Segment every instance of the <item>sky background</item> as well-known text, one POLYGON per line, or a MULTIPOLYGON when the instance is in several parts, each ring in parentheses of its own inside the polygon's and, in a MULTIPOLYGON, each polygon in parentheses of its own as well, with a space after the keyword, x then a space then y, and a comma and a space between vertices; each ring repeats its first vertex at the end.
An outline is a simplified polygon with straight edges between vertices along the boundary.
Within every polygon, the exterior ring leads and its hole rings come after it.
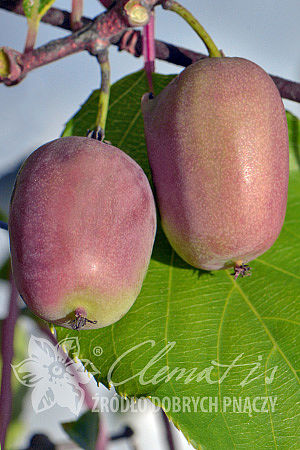
MULTIPOLYGON (((0 86, 0 177, 4 175, 36 148, 46 142, 60 136, 65 124, 95 88, 99 87, 99 69, 96 60, 87 53, 79 53, 31 72, 23 82, 13 87, 0 86)), ((243 0, 202 2, 198 0, 182 0, 183 4, 196 16, 227 56, 238 56, 250 59, 261 66, 269 73, 297 81, 300 77, 300 54, 299 50, 300 34, 300 13, 299 0, 243 0)), ((159 7, 156 10, 156 38, 200 52, 205 52, 205 48, 196 35, 178 16, 159 7)), ((0 10, 0 45, 6 45, 22 51, 26 34, 26 18, 0 10)), ((112 83, 132 72, 142 68, 143 61, 113 47, 110 51, 112 83)), ((51 40, 64 36, 69 32, 41 23, 37 43, 37 47, 51 40)), ((85 1, 84 16, 93 17, 103 10, 96 0, 85 1)), ((158 61, 156 65, 157 73, 179 73, 183 68, 158 61)), ((0 229, 0 262, 8 253, 8 234, 0 229)), ((300 117, 300 105, 286 100, 285 107, 300 117)), ((3 299, 7 297, 8 287, 5 283, 0 283, 0 304, 4 305, 3 299)), ((54 6, 69 10, 71 1, 56 1, 54 6)), ((158 448, 157 443, 150 439, 148 448, 158 448)), ((4 306, 0 307, 0 318, 4 313, 4 306)), ((141 430, 145 429, 145 424, 141 424, 141 430)), ((53 414, 47 420, 53 420, 53 414)), ((146 442, 142 448, 147 449, 146 442)))

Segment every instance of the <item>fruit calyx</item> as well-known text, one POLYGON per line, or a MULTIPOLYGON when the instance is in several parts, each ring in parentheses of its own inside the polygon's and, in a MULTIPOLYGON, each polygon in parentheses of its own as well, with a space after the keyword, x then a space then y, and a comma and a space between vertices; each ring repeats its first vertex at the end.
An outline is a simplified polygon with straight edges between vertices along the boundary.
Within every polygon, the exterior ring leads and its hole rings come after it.
POLYGON ((96 324, 97 322, 98 321, 93 321, 88 319, 86 316, 86 312, 85 310, 81 308, 77 308, 75 311, 75 319, 71 320, 70 323, 71 326, 73 330, 79 330, 85 326, 87 322, 89 323, 96 324))
POLYGON ((87 135, 86 137, 95 139, 101 142, 102 141, 104 140, 104 131, 101 127, 97 127, 96 129, 89 130, 87 131, 87 135))
POLYGON ((231 275, 234 276, 235 281, 239 276, 243 277, 247 276, 251 276, 251 268, 249 265, 242 263, 241 264, 237 263, 234 267, 234 273, 231 275))

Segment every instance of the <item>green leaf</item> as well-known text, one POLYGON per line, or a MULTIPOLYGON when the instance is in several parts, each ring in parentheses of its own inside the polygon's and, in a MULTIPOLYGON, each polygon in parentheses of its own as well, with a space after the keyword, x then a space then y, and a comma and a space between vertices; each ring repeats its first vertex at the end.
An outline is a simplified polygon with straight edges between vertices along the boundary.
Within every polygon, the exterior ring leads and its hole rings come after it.
POLYGON ((6 214, 1 210, 3 209, 0 209, 0 220, 4 222, 7 222, 8 219, 6 214))
POLYGON ((300 121, 298 118, 288 111, 286 111, 287 120, 288 124, 289 139, 290 151, 290 170, 299 170, 300 166, 300 121))
POLYGON ((6 77, 9 75, 10 71, 10 63, 9 58, 5 51, 4 50, 0 48, 0 76, 2 77, 6 77))
POLYGON ((10 276, 10 271, 11 267, 10 258, 7 258, 0 268, 0 279, 9 280, 10 276))
MULTIPOLYGON (((299 398, 299 379, 297 373, 299 362, 299 301, 300 281, 299 206, 300 176, 294 164, 290 179, 288 205, 285 223, 279 238, 270 250, 251 263, 252 277, 234 280, 229 271, 206 272, 192 268, 173 251, 159 226, 150 266, 139 297, 129 312, 117 324, 98 330, 77 332, 57 327, 59 340, 72 335, 79 337, 80 347, 79 358, 90 360, 101 372, 96 378, 108 387, 113 382, 119 394, 136 397, 149 396, 156 405, 168 398, 173 402, 179 401, 179 407, 165 400, 163 406, 169 416, 197 449, 253 449, 270 448, 291 449, 300 447, 297 431, 298 425, 296 403, 299 398), (276 403, 273 410, 270 398, 276 403), (226 408, 226 401, 233 403, 226 408), (264 396, 268 399, 264 406, 264 396)), ((134 158, 150 177, 143 132, 143 122, 140 110, 140 98, 147 88, 144 72, 138 72, 122 79, 112 86, 106 138, 134 158)), ((88 128, 93 128, 97 111, 97 92, 94 92, 80 110, 67 124, 64 135, 85 135, 88 128)), ((154 74, 155 94, 170 81, 173 77, 154 74)), ((291 152, 299 147, 293 130, 291 152)), ((288 115, 289 125, 295 120, 288 115)))
POLYGON ((28 19, 32 19, 35 21, 39 21, 52 5, 55 1, 56 0, 23 0, 23 8, 25 15, 28 19))
POLYGON ((97 440, 99 429, 99 415, 90 411, 88 411, 81 416, 80 416, 78 420, 74 422, 64 423, 62 425, 64 429, 71 439, 75 442, 82 448, 86 450, 94 450, 96 447, 97 440))

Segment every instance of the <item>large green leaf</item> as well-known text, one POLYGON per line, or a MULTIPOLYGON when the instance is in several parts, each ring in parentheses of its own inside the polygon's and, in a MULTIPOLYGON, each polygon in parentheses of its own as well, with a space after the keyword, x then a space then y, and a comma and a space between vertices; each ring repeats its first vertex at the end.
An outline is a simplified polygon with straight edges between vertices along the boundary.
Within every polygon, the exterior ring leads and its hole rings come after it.
MULTIPOLYGON (((293 163, 290 181, 287 215, 280 237, 270 250, 251 263, 253 276, 235 281, 229 271, 207 272, 194 269, 181 260, 171 248, 159 226, 150 266, 140 294, 132 309, 118 323, 100 330, 75 332, 61 328, 57 328, 59 340, 72 335, 80 336, 80 359, 90 359, 101 372, 97 379, 108 386, 113 382, 119 394, 130 396, 149 396, 157 405, 165 398, 181 402, 179 408, 165 400, 164 407, 168 415, 196 448, 213 449, 300 448, 297 432, 296 405, 299 398, 298 377, 299 335, 298 331, 299 319, 300 266, 299 255, 299 203, 300 181, 297 165, 293 163), (236 402, 235 409, 231 403, 226 409, 225 402, 236 402), (211 412, 205 412, 211 401, 211 412), (198 400, 197 409, 192 404, 198 400), (275 408, 270 402, 275 400, 275 408), (268 401, 263 405, 265 396, 268 401)), ((140 110, 140 98, 147 88, 143 71, 123 78, 112 87, 106 138, 132 156, 150 176, 143 133, 143 123, 140 110)), ((86 135, 86 129, 94 126, 97 104, 97 92, 94 92, 81 109, 67 124, 64 135, 86 135)), ((156 93, 169 82, 172 76, 154 75, 156 93)), ((298 147, 299 140, 293 143, 293 150, 298 147)))

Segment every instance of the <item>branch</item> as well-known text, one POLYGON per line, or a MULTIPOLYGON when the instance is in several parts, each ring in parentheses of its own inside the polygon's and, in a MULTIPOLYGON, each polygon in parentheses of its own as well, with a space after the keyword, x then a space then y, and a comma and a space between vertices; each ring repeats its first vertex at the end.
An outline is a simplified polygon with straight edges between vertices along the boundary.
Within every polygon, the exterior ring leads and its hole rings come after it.
POLYGON ((176 448, 172 430, 171 425, 169 419, 163 409, 161 409, 161 415, 164 426, 165 432, 166 442, 167 440, 169 450, 176 450, 176 448))
POLYGON ((14 353, 14 337, 15 325, 17 320, 18 314, 17 298, 18 294, 15 284, 11 277, 11 292, 8 316, 2 321, 1 338, 2 371, 0 401, 0 443, 3 449, 5 448, 5 440, 8 427, 11 419, 12 403, 11 371, 11 365, 14 353))
POLYGON ((106 8, 109 8, 113 2, 115 0, 99 0, 101 4, 104 4, 102 5, 106 8))
MULTIPOLYGON (((50 8, 42 18, 41 21, 48 24, 62 28, 69 31, 72 31, 71 24, 71 15, 69 12, 55 8, 50 8)), ((0 8, 13 13, 24 16, 24 11, 22 5, 22 0, 0 0, 0 8)), ((90 18, 82 17, 81 19, 82 27, 93 22, 90 18)))
POLYGON ((281 97, 300 103, 300 83, 282 78, 274 75, 270 75, 278 89, 280 93, 281 97))
MULTIPOLYGON (((156 39, 155 46, 156 58, 162 60, 185 67, 200 59, 207 57, 206 55, 160 41, 156 39)), ((118 46, 120 50, 125 50, 137 57, 142 56, 142 40, 140 31, 126 29, 120 31, 120 35, 114 35, 110 37, 110 43, 118 46)), ((279 91, 282 97, 296 102, 300 102, 300 83, 288 80, 277 76, 271 75, 271 76, 279 91)), ((71 30, 70 13, 56 8, 50 8, 42 18, 42 22, 57 26, 66 30, 71 30)), ((0 0, 0 8, 20 15, 24 15, 22 5, 22 1, 18 0, 11 1, 7 0, 0 0)), ((84 27, 93 23, 93 20, 83 16, 81 20, 84 27)))
MULTIPOLYGON (((7 85, 13 85, 18 83, 25 77, 27 73, 34 69, 69 55, 85 50, 94 55, 107 48, 113 40, 119 37, 122 32, 133 26, 143 26, 148 22, 152 8, 160 0, 144 0, 142 5, 133 4, 131 0, 119 0, 108 10, 98 16, 92 21, 79 30, 66 37, 52 41, 38 48, 23 54, 7 47, 2 47, 2 57, 8 64, 8 73, 2 72, 0 80, 7 85)), ((19 11, 20 6, 20 2, 15 3, 14 11, 19 11)), ((8 8, 6 0, 6 8, 8 8)))
MULTIPOLYGON (((155 40, 155 56, 156 58, 167 62, 185 67, 201 59, 209 57, 207 55, 190 50, 185 48, 176 46, 159 40, 155 40)), ((139 58, 142 54, 142 41, 141 32, 136 30, 129 30, 122 34, 121 38, 112 44, 119 46, 119 50, 124 50, 139 58), (131 45, 133 41, 135 45, 131 45)), ((278 76, 275 76, 270 74, 270 75, 278 89, 280 93, 281 97, 300 103, 300 83, 282 78, 278 76)))

